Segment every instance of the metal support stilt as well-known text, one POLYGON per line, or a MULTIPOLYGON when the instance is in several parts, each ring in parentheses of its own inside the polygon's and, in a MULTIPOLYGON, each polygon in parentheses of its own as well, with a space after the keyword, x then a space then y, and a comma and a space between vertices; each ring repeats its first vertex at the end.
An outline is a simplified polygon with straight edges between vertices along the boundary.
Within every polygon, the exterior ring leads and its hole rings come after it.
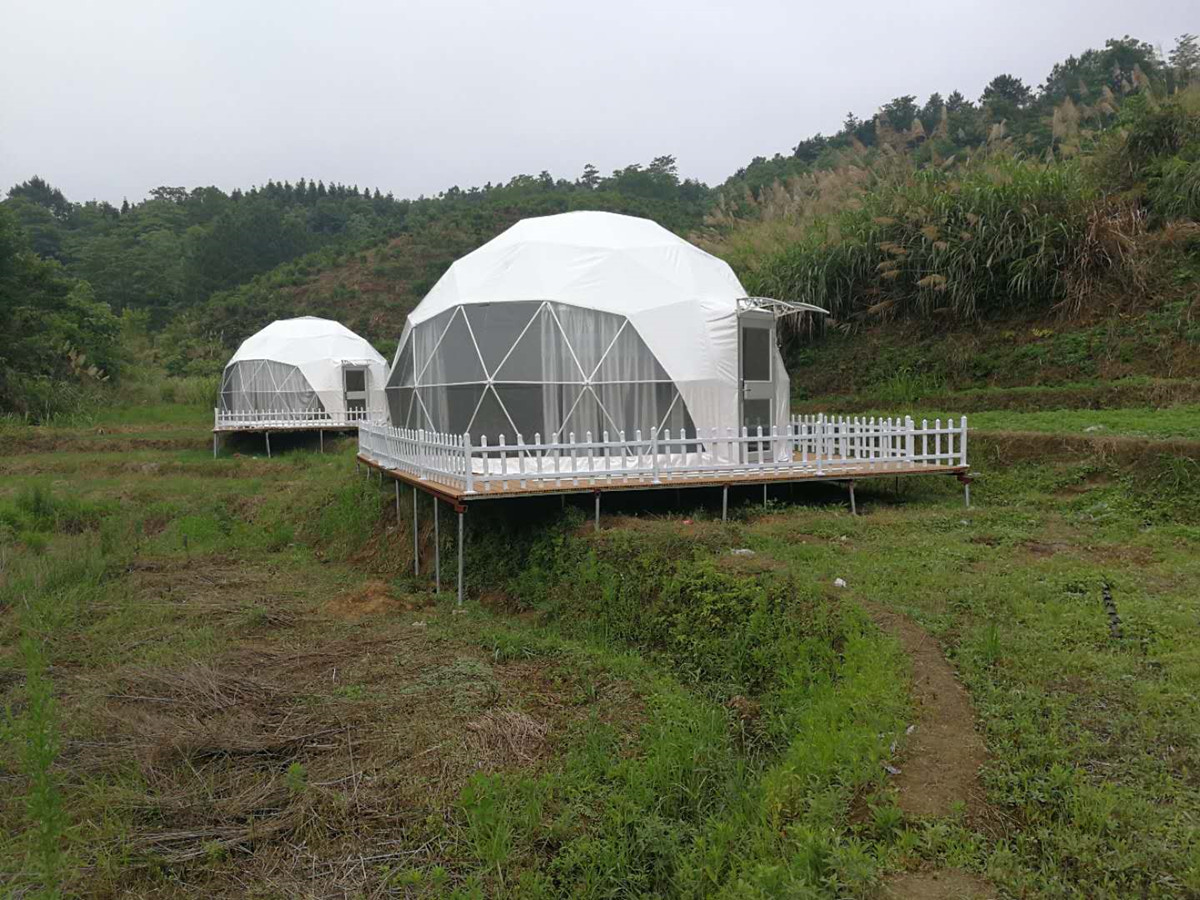
POLYGON ((418 524, 418 491, 413 487, 413 540, 414 562, 414 575, 419 577, 419 547, 418 524))
POLYGON ((267 453, 269 460, 271 457, 270 436, 270 432, 264 432, 267 453))
POLYGON ((317 434, 320 435, 321 447, 321 455, 324 456, 325 454, 325 428, 317 428, 317 434))
POLYGON ((722 485, 722 520, 723 522, 727 521, 728 503, 728 485, 722 485))
POLYGON ((595 502, 594 527, 596 532, 600 532, 600 505, 601 495, 598 490, 595 494, 595 502))
POLYGON ((849 494, 851 511, 852 515, 857 515, 855 491, 855 481, 849 481, 849 494))
POLYGON ((765 482, 763 485, 763 504, 764 510, 768 507, 768 487, 765 482))
POLYGON ((213 458, 216 459, 218 455, 218 445, 219 435, 214 432, 213 437, 213 458))
POLYGON ((965 507, 969 509, 971 507, 970 496, 970 481, 964 481, 964 491, 965 507))
POLYGON ((458 555, 457 564, 457 604, 461 609, 464 599, 464 511, 460 509, 458 512, 458 530, 457 551, 458 555))
POLYGON ((436 496, 433 499, 434 542, 435 593, 440 595, 440 545, 439 522, 439 512, 440 502, 436 496))

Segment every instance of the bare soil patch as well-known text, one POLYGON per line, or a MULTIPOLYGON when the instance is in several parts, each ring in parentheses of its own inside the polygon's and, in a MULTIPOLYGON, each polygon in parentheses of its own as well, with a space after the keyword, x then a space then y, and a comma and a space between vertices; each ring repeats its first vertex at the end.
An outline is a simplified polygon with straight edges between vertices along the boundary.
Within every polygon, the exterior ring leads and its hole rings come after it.
POLYGON ((880 895, 883 900, 989 900, 999 895, 985 881, 969 873, 956 869, 904 873, 888 880, 884 885, 880 895))
POLYGON ((917 708, 917 721, 903 748, 899 773, 893 782, 898 792, 898 805, 908 816, 933 817, 947 815, 959 804, 965 804, 969 812, 983 808, 984 796, 978 773, 987 756, 984 743, 975 730, 974 714, 968 694, 945 659, 937 641, 907 617, 868 602, 866 607, 873 620, 882 628, 897 638, 911 661, 913 674, 913 693, 917 708))

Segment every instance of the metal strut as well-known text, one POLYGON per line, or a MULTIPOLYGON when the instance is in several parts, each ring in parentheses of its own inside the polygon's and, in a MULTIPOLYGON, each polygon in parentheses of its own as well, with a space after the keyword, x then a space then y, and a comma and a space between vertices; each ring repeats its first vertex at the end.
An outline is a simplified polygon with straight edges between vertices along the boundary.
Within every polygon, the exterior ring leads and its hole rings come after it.
POLYGON ((852 480, 848 482, 849 490, 849 495, 851 511, 852 515, 857 515, 855 491, 855 482, 852 480))
POLYGON ((458 520, 457 525, 458 529, 457 552, 457 604, 461 609, 464 599, 464 508, 459 508, 457 514, 458 520))
POLYGON ((413 487, 413 539, 414 561, 414 575, 419 577, 419 547, 418 524, 418 491, 413 487))

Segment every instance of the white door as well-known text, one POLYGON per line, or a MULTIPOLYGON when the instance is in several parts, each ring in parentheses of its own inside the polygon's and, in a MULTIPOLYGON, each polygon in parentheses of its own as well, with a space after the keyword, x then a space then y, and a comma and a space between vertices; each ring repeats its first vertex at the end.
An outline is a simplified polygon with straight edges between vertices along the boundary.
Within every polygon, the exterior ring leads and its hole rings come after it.
MULTIPOLYGON (((774 363, 775 331, 775 318, 771 313, 745 312, 739 316, 739 353, 741 397, 741 423, 747 430, 747 435, 756 435, 760 425, 764 435, 769 435, 773 420, 773 408, 778 374, 774 363)), ((758 443, 747 443, 748 461, 757 461, 759 453, 758 443)), ((770 442, 764 441, 764 448, 770 448, 770 442)))
POLYGON ((357 366, 343 366, 345 405, 348 421, 360 421, 366 419, 368 394, 368 386, 367 382, 369 374, 365 367, 357 366))

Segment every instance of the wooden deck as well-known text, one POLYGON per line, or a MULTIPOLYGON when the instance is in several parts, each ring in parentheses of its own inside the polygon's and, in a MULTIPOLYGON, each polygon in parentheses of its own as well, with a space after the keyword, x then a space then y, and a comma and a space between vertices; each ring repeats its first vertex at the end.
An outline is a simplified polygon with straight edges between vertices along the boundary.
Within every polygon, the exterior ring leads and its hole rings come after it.
POLYGON ((470 502, 521 497, 622 491, 766 485, 787 483, 848 482, 920 475, 953 475, 963 482, 969 481, 969 467, 920 463, 857 464, 853 461, 840 461, 835 457, 824 461, 825 471, 819 474, 812 468, 779 469, 759 471, 753 468, 723 473, 661 475, 657 483, 648 475, 606 477, 593 480, 583 472, 577 477, 566 473, 562 478, 522 479, 518 473, 506 481, 491 481, 488 490, 468 492, 459 487, 429 478, 423 479, 402 471, 388 468, 359 453, 356 461, 380 474, 435 496, 461 509, 470 502))

